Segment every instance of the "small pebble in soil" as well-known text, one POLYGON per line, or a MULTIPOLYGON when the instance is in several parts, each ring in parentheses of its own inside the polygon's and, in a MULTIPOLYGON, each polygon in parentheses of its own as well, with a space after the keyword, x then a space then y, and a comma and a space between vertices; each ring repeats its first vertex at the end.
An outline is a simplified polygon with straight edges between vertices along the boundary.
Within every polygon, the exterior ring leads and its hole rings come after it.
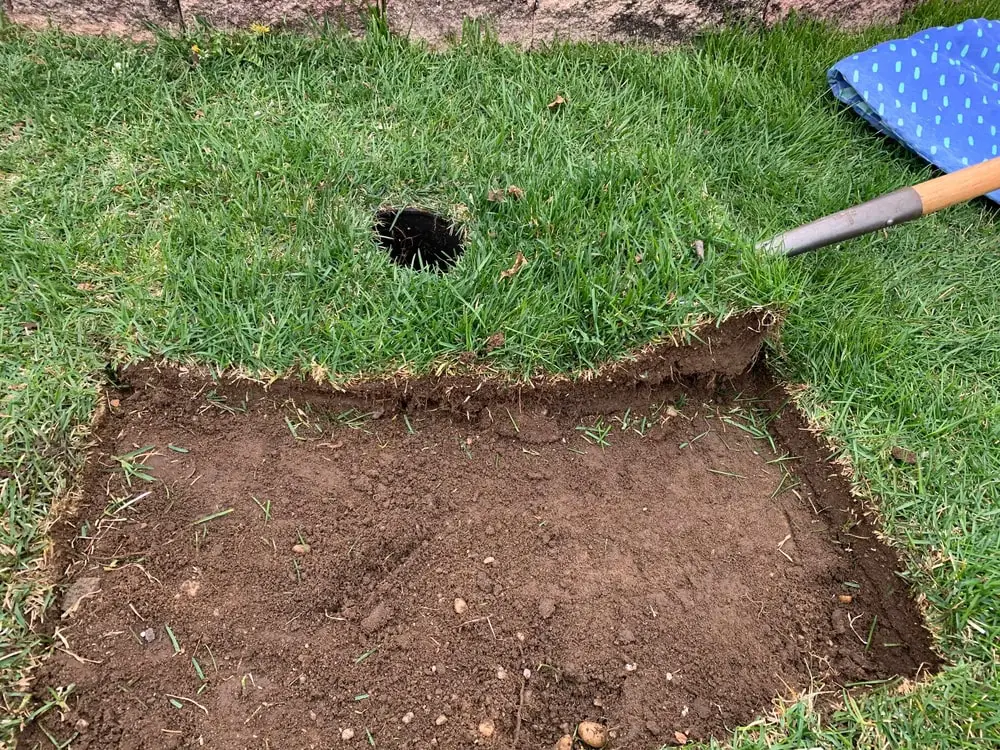
POLYGON ((445 724, 448 720, 447 715, 441 714, 436 718, 434 722, 436 726, 441 726, 445 724))
POLYGON ((495 563, 495 558, 491 556, 487 557, 483 559, 483 564, 487 565, 491 565, 495 563))
POLYGON ((464 599, 460 598, 456 598, 454 601, 454 611, 460 615, 465 614, 468 610, 468 604, 464 599))
POLYGON ((579 724, 577 728, 577 733, 580 739, 587 745, 594 748, 602 748, 608 743, 608 734, 607 727, 596 722, 588 721, 584 721, 579 724))
POLYGON ((530 679, 531 675, 531 670, 527 668, 526 667, 523 671, 523 676, 525 680, 530 679))
POLYGON ((676 731, 675 730, 674 735, 675 742, 679 745, 683 745, 687 744, 688 740, 687 736, 684 732, 676 731))
POLYGON ((500 667, 496 672, 496 676, 498 680, 504 680, 507 678, 508 674, 504 668, 500 667))
POLYGON ((292 550, 295 554, 300 555, 304 555, 309 553, 311 549, 310 545, 302 543, 293 545, 292 550))
POLYGON ((851 603, 853 599, 853 596, 849 594, 841 594, 837 596, 839 603, 847 604, 851 603))
POLYGON ((341 731, 341 737, 342 741, 349 741, 353 739, 355 735, 354 729, 350 728, 346 728, 341 731))
POLYGON ((557 742, 554 750, 572 750, 573 746, 573 740, 571 736, 567 734, 561 737, 557 742))
POLYGON ((629 672, 633 672, 636 671, 637 667, 638 666, 634 663, 626 663, 624 666, 625 671, 629 672))
POLYGON ((481 735, 487 738, 492 737, 495 732, 495 724, 492 719, 484 719, 479 725, 478 730, 481 735))
POLYGON ((149 628, 145 630, 140 632, 140 637, 147 642, 150 643, 154 641, 156 636, 155 630, 153 628, 149 628))
POLYGON ((556 607, 555 602, 550 599, 542 599, 539 604, 539 613, 542 618, 546 619, 550 617, 554 614, 556 607))
POLYGON ((74 725, 75 729, 79 732, 83 732, 87 730, 89 726, 89 722, 82 718, 81 718, 76 721, 74 725))
POLYGON ((414 713, 412 711, 407 713, 401 718, 402 723, 407 725, 411 723, 414 717, 414 713))

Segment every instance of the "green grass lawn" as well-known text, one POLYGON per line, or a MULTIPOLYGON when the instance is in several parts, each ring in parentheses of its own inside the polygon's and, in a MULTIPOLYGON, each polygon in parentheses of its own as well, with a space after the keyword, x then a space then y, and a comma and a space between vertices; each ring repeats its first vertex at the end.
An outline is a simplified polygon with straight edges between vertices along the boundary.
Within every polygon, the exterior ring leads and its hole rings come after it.
POLYGON ((923 600, 948 669, 917 689, 846 700, 843 710, 821 723, 804 700, 781 708, 778 722, 736 732, 738 747, 1000 747, 1000 232, 995 208, 981 201, 792 261, 754 254, 752 244, 772 233, 932 175, 928 167, 839 107, 825 88, 825 69, 835 61, 882 39, 975 16, 1000 17, 1000 0, 962 3, 929 2, 897 28, 848 34, 798 22, 767 32, 729 30, 661 55, 613 46, 562 46, 526 55, 471 34, 454 49, 435 53, 374 30, 361 42, 330 34, 310 38, 281 34, 221 36, 205 30, 152 46, 23 31, 0 22, 0 578, 1 745, 29 712, 54 706, 55 695, 32 697, 29 672, 48 646, 32 629, 53 594, 41 572, 49 507, 70 486, 107 363, 153 357, 270 372, 327 372, 331 378, 401 369, 421 373, 475 349, 493 367, 514 373, 585 368, 697 320, 768 304, 787 314, 775 360, 784 379, 808 385, 801 402, 854 462, 858 489, 873 498, 923 600), (382 204, 422 204, 466 219, 468 252, 447 276, 417 273, 393 266, 371 240, 371 215, 382 204), (513 184, 523 189, 524 199, 490 203, 487 192, 513 184), (896 465, 888 453, 897 444, 918 452, 917 465, 896 465), (516 276, 498 280, 520 251, 529 261, 516 276), (484 341, 499 330, 506 345, 487 354, 484 341), (690 245, 704 240, 707 260, 698 265, 690 245), (558 94, 568 102, 556 112, 546 106, 558 94))

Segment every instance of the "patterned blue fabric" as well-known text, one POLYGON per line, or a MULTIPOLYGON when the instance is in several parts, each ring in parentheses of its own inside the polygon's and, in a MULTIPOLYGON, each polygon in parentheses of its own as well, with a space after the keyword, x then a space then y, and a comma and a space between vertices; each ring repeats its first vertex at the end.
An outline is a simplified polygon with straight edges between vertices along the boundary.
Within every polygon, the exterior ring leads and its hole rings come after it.
MULTIPOLYGON (((919 32, 910 37, 887 42, 839 61, 827 72, 832 93, 877 129, 895 138, 946 173, 992 158, 1000 153, 1000 21, 972 19, 951 27, 937 27, 919 32)), ((1000 190, 988 195, 994 201, 1000 203, 1000 190)))

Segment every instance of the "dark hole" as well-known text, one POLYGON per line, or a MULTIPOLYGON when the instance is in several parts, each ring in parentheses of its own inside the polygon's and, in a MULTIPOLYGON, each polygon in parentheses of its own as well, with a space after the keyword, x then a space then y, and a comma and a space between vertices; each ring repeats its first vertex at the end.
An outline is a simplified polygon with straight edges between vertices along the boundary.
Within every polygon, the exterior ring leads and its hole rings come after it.
POLYGON ((464 250, 461 231, 445 218, 424 210, 415 208, 398 209, 385 209, 378 211, 374 228, 380 243, 396 264, 407 268, 447 271, 454 265, 464 250))

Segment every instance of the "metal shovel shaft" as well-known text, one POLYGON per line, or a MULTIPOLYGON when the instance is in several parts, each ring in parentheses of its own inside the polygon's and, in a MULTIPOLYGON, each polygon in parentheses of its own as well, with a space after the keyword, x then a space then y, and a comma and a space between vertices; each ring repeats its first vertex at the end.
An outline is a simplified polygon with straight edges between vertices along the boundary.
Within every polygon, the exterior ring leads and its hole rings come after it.
POLYGON ((793 256, 921 217, 942 209, 1000 189, 1000 156, 927 181, 889 193, 861 204, 814 221, 779 235, 757 245, 758 249, 793 256))

